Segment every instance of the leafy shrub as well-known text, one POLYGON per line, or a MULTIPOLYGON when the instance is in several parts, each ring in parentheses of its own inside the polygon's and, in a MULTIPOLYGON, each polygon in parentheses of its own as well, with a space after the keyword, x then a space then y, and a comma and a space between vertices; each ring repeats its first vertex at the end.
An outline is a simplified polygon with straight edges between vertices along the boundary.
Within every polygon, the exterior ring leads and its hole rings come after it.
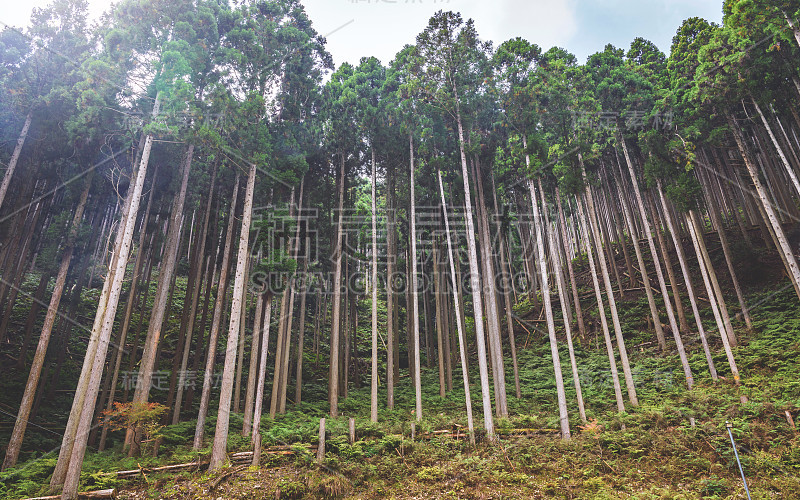
POLYGON ((727 493, 727 482, 723 479, 720 478, 713 474, 710 478, 701 481, 701 495, 705 498, 718 498, 727 493))

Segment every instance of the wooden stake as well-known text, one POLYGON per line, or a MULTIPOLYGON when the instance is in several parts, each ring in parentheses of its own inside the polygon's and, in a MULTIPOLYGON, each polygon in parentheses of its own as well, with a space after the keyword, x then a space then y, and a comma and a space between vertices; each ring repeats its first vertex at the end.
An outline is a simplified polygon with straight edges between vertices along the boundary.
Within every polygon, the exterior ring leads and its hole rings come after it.
POLYGON ((317 451, 317 462, 321 463, 323 461, 325 453, 325 418, 320 418, 319 435, 319 439, 317 451))
POLYGON ((351 417, 352 418, 349 418, 348 426, 349 430, 349 444, 354 444, 355 440, 355 419, 351 417))

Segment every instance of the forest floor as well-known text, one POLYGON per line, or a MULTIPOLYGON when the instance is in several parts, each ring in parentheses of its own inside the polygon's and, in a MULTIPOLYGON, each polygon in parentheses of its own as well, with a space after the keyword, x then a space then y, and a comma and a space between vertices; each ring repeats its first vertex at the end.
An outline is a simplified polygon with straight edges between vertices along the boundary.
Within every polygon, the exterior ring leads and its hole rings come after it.
MULTIPOLYGON (((318 465, 310 452, 262 456, 260 468, 238 467, 211 473, 198 470, 175 473, 147 473, 131 479, 118 479, 114 471, 206 460, 211 448, 191 452, 194 420, 163 428, 160 457, 126 458, 117 444, 108 451, 88 453, 82 470, 82 491, 116 488, 119 498, 215 499, 308 498, 550 498, 723 499, 746 498, 725 424, 731 422, 752 498, 800 498, 800 446, 798 430, 788 423, 786 411, 797 420, 800 407, 800 307, 791 287, 778 286, 772 276, 771 286, 750 282, 748 298, 755 327, 752 334, 737 326, 740 345, 734 350, 743 385, 735 387, 712 319, 704 316, 721 380, 712 381, 696 334, 684 336, 697 385, 688 392, 676 352, 658 353, 647 328, 648 306, 643 296, 631 296, 619 305, 640 403, 638 408, 626 403, 626 413, 617 413, 601 334, 598 342, 592 319, 586 339, 576 335, 576 351, 589 423, 580 422, 565 348, 562 355, 572 437, 567 443, 557 439, 558 418, 552 365, 545 327, 518 331, 521 398, 514 397, 513 375, 509 356, 505 366, 511 418, 495 419, 498 430, 537 429, 525 436, 506 436, 496 446, 480 440, 477 446, 449 437, 418 438, 431 431, 466 426, 460 370, 453 370, 454 390, 440 398, 436 368, 423 369, 424 418, 416 425, 417 441, 409 437, 414 395, 405 368, 396 392, 396 409, 381 409, 378 424, 369 423, 369 387, 353 388, 340 403, 341 417, 327 420, 329 435, 324 463, 318 465), (348 443, 347 419, 356 417, 356 442, 348 443)), ((315 370, 309 358, 303 398, 314 403, 291 404, 287 414, 263 418, 261 425, 264 446, 301 443, 316 444, 319 418, 327 413, 325 370, 315 370)), ((0 498, 18 498, 43 494, 56 459, 54 453, 30 456, 16 468, 0 474, 0 498)), ((249 439, 240 435, 241 414, 232 415, 229 451, 249 450, 249 439)), ((476 426, 482 423, 479 385, 471 385, 476 426)), ((532 318, 525 302, 516 308, 519 316, 532 318)), ((211 437, 216 419, 209 418, 206 436, 211 437)), ((477 372, 471 369, 471 381, 477 382, 477 372)), ((385 401, 385 386, 379 396, 385 401)))

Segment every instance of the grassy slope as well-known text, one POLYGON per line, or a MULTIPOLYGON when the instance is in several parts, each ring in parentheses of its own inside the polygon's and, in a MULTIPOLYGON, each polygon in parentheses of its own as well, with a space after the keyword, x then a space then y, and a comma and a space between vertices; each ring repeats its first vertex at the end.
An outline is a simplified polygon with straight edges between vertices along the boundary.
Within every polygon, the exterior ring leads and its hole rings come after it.
MULTIPOLYGON (((562 351, 573 439, 565 444, 547 434, 502 440, 502 446, 479 445, 476 449, 448 438, 413 443, 407 438, 414 393, 405 377, 398 388, 396 411, 381 410, 379 426, 360 419, 369 413, 368 388, 355 390, 339 405, 344 416, 328 423, 332 435, 324 467, 315 466, 310 456, 270 458, 261 470, 241 470, 209 491, 218 476, 208 474, 150 475, 146 478, 122 483, 102 472, 197 459, 189 450, 193 421, 166 428, 164 451, 159 458, 122 459, 117 450, 87 455, 83 478, 84 489, 118 486, 129 498, 274 498, 276 489, 286 498, 317 497, 396 498, 745 498, 724 423, 730 419, 754 498, 800 498, 800 450, 796 431, 790 428, 782 412, 800 410, 800 309, 791 288, 757 292, 749 297, 757 333, 745 335, 735 355, 744 379, 742 389, 735 388, 730 379, 712 383, 697 338, 685 338, 697 384, 692 392, 686 392, 676 354, 657 355, 650 346, 634 347, 652 340, 643 330, 648 307, 641 296, 620 304, 641 406, 619 416, 616 412, 603 348, 591 333, 577 352, 590 426, 580 426, 565 346, 562 351), (356 416, 360 440, 353 445, 346 444, 346 416, 356 416), (690 427, 689 417, 696 419, 696 427, 690 427), (750 402, 739 402, 743 393, 750 402)), ((548 345, 542 332, 533 332, 519 351, 523 398, 509 398, 512 418, 496 422, 499 428, 557 428, 555 389, 548 345)), ((318 418, 326 412, 324 373, 309 373, 304 398, 320 403, 304 404, 271 422, 267 417, 261 422, 265 443, 315 442, 318 418)), ((459 371, 454 374, 455 390, 445 398, 439 398, 436 371, 427 369, 424 373, 425 418, 417 428, 421 431, 466 425, 459 371)), ((33 459, 0 476, 0 498, 12 498, 41 492, 56 459, 49 456, 33 459)), ((714 345, 716 366, 723 377, 729 373, 721 345, 714 345)), ((247 441, 232 431, 230 449, 247 449, 247 441)), ((241 428, 241 417, 234 416, 231 429, 241 428)), ((478 400, 473 402, 476 418, 482 414, 478 400)), ((208 435, 213 432, 214 419, 209 420, 208 435)), ((480 387, 472 385, 474 400, 480 387)), ((506 367, 511 382, 510 361, 506 367)))

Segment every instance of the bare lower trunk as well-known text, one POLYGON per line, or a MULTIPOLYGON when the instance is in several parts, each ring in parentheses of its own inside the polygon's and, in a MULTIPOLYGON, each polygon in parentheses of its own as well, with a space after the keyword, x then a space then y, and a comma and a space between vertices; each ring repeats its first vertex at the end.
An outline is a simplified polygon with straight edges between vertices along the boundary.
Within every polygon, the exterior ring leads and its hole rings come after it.
POLYGON ((484 286, 487 314, 488 336, 492 358, 492 366, 496 388, 495 398, 497 414, 500 417, 507 417, 508 413, 505 377, 505 371, 500 333, 500 320, 498 302, 496 294, 496 284, 493 261, 494 257, 489 235, 489 222, 478 160, 474 161, 475 179, 478 196, 477 203, 479 207, 478 218, 480 222, 478 226, 479 241, 481 245, 483 258, 484 286))
POLYGON ((731 114, 727 112, 726 116, 732 133, 742 155, 749 174, 753 182, 764 210, 778 242, 778 250, 782 253, 787 269, 788 274, 795 289, 796 294, 800 297, 800 269, 794 256, 783 229, 778 219, 774 209, 768 197, 759 177, 758 172, 753 164, 741 133, 731 114))
MULTIPOLYGON (((582 309, 578 292, 572 260, 569 255, 565 255, 571 286, 575 313, 579 331, 582 337, 585 338, 586 333, 582 309)), ((556 202, 558 207, 561 235, 565 250, 566 250, 567 235, 566 220, 563 211, 559 189, 556 187, 556 202)))
POLYGON ((394 278, 397 254, 395 245, 396 235, 394 220, 394 173, 388 172, 386 201, 387 207, 387 272, 386 284, 387 334, 387 371, 386 375, 387 395, 387 409, 394 409, 395 362, 395 338, 397 334, 395 327, 395 318, 397 311, 395 307, 394 278))
POLYGON ((474 238, 475 232, 472 210, 472 205, 469 181, 469 174, 467 166, 463 128, 460 113, 458 109, 458 98, 456 93, 457 112, 456 116, 462 173, 465 202, 466 233, 470 268, 470 281, 473 297, 473 309, 482 397, 484 417, 484 426, 490 441, 496 441, 489 388, 487 358, 483 320, 483 301, 481 295, 480 274, 477 257, 477 251, 474 238))
MULTIPOLYGON (((466 359, 466 346, 464 328, 464 322, 462 316, 456 311, 454 315, 456 320, 459 345, 459 350, 462 368, 462 375, 465 393, 465 401, 467 414, 468 428, 471 444, 475 443, 473 416, 470 389, 466 359)), ((454 264, 454 255, 451 240, 449 219, 441 175, 439 170, 438 175, 439 188, 444 218, 446 233, 448 252, 453 301, 456 309, 460 309, 460 300, 456 278, 457 276, 454 264)))
MULTIPOLYGON (((141 404, 148 401, 154 369, 157 361, 156 355, 160 342, 162 329, 167 313, 167 299, 174 274, 179 246, 182 216, 194 150, 194 145, 190 145, 186 154, 182 176, 181 186, 173 204, 163 261, 160 267, 158 285, 148 326, 148 330, 133 399, 133 404, 141 404)), ((130 447, 134 438, 134 428, 129 428, 126 434, 125 445, 130 447)))
POLYGON ((718 214, 712 202, 709 207, 708 212, 713 224, 716 228, 723 251, 733 286, 737 296, 744 321, 747 328, 752 331, 752 324, 745 298, 735 272, 734 266, 727 235, 718 214))
POLYGON ((56 317, 66 281, 67 274, 74 249, 75 240, 81 222, 92 180, 90 174, 77 206, 65 247, 42 329, 32 363, 14 427, 7 447, 5 456, 2 466, 2 470, 6 470, 16 465, 38 384, 56 317))
POLYGON ((255 444, 257 438, 260 434, 260 424, 261 420, 264 391, 264 387, 266 380, 266 371, 268 352, 270 326, 272 307, 272 295, 270 291, 267 291, 264 301, 265 305, 265 315, 263 323, 263 331, 261 335, 260 360, 259 359, 258 378, 256 389, 253 416, 253 425, 252 442, 255 444))
MULTIPOLYGON (((156 167, 154 173, 146 208, 141 224, 135 263, 121 332, 117 343, 116 356, 106 404, 106 411, 110 411, 113 407, 115 397, 117 382, 124 352, 133 310, 136 304, 137 294, 137 285, 140 281, 140 272, 145 259, 145 250, 144 246, 147 233, 146 229, 151 209, 156 175, 159 167, 156 167)), ((98 450, 104 451, 110 421, 104 420, 98 450)), ((132 357, 136 353, 131 353, 132 357)))
POLYGON ((301 289, 301 301, 299 313, 299 322, 297 347, 296 376, 294 402, 296 406, 301 403, 303 380, 303 363, 304 341, 306 314, 306 304, 308 292, 308 276, 306 275, 308 262, 304 256, 304 266, 301 289))
MULTIPOLYGON (((93 350, 87 350, 86 357, 90 359, 90 365, 85 375, 87 380, 84 387, 80 380, 75 396, 76 402, 80 402, 80 410, 70 414, 70 421, 74 418, 77 423, 74 427, 74 440, 65 432, 64 440, 69 444, 64 463, 68 463, 63 480, 62 499, 76 499, 81 468, 86 448, 88 437, 105 360, 128 259, 136 220, 153 140, 152 136, 147 136, 140 163, 133 183, 130 187, 130 201, 125 214, 124 223, 120 225, 118 252, 106 283, 112 282, 108 288, 107 300, 102 300, 97 312, 95 325, 92 331, 92 337, 97 339, 93 350)), ((51 488, 60 484, 60 479, 55 472, 51 481, 51 488)), ((158 116, 159 96, 157 96, 152 116, 158 116)), ((67 429, 71 427, 68 422, 67 429)))
POLYGON ((205 423, 209 406, 211 387, 216 356, 219 331, 223 312, 223 305, 228 285, 229 262, 232 243, 232 237, 235 220, 236 204, 239 187, 239 175, 237 171, 229 213, 228 225, 226 231, 225 243, 219 279, 211 328, 209 335, 209 345, 204 374, 200 405, 193 443, 193 449, 198 450, 202 448, 205 429, 205 423))
MULTIPOLYGON (((658 343, 661 350, 666 351, 667 347, 659 313, 654 298, 646 266, 636 230, 632 211, 625 196, 623 185, 619 185, 618 190, 622 206, 624 211, 624 215, 632 241, 648 302, 658 343)), ((624 177, 620 169, 620 183, 624 177)))
POLYGON ((235 351, 238 343, 244 292, 247 278, 245 271, 248 263, 249 241, 255 183, 256 179, 256 166, 253 162, 250 166, 245 197, 241 230, 239 244, 230 323, 221 386, 219 410, 216 425, 216 429, 209 466, 209 470, 216 470, 224 464, 227 456, 226 452, 235 365, 236 361, 235 351))
MULTIPOLYGON (((561 428, 561 434, 562 440, 570 440, 570 433, 565 392, 556 336, 554 318, 552 309, 548 275, 547 270, 547 263, 545 258, 544 243, 542 232, 543 219, 539 215, 538 201, 533 181, 529 180, 528 185, 531 197, 533 212, 533 222, 535 227, 537 247, 542 278, 541 286, 549 337, 557 391, 557 395, 561 428)), ((542 192, 542 209, 546 210, 544 194, 542 192)), ((526 154, 526 163, 530 166, 528 157, 526 154)))
MULTIPOLYGON (((613 295, 613 291, 604 254, 600 247, 601 243, 601 238, 598 227, 596 212, 594 208, 593 195, 591 189, 587 183, 585 193, 588 209, 588 226, 598 249, 597 255, 600 266, 601 273, 606 290, 619 352, 629 400, 634 406, 638 406, 638 400, 624 340, 615 299, 613 295)), ((585 171, 583 175, 585 179, 585 171)), ((583 171, 583 165, 581 167, 583 171)))
POLYGON ((605 309, 603 302, 592 249, 593 247, 589 233, 585 226, 588 224, 581 201, 577 199, 577 204, 580 220, 583 230, 585 241, 585 247, 590 267, 590 274, 592 279, 596 300, 607 352, 609 360, 612 379, 618 411, 621 413, 625 411, 625 407, 620 385, 614 352, 607 321, 605 309))
POLYGON ((667 275, 674 299, 675 305, 675 311, 677 315, 680 329, 684 334, 689 332, 688 322, 683 305, 677 280, 674 271, 673 266, 662 231, 659 228, 661 225, 659 212, 652 199, 653 198, 649 198, 649 203, 654 219, 656 227, 655 232, 659 250, 663 258, 665 267, 667 271, 667 275))
POLYGON ((433 290, 435 301, 435 315, 437 346, 437 362, 438 372, 439 394, 443 399, 446 395, 446 379, 444 355, 443 328, 443 309, 441 301, 441 284, 439 268, 438 242, 434 241, 432 246, 433 264, 433 290))
POLYGON ((376 186, 376 167, 375 152, 373 147, 372 154, 371 195, 372 223, 372 305, 372 343, 371 376, 371 385, 370 414, 372 422, 377 422, 378 418, 378 304, 378 294, 377 227, 376 186))
MULTIPOLYGON (((556 271, 558 294, 564 320, 565 333, 568 346, 569 355, 579 412, 582 422, 586 423, 587 421, 579 374, 574 349, 572 338, 572 329, 567 312, 568 297, 563 273, 556 271)), ((554 230, 548 230, 548 235, 549 247, 554 249, 551 253, 554 259, 554 266, 558 271, 562 266, 560 255, 560 245, 558 241, 558 237, 554 230)))
POLYGON ((726 332, 725 331, 726 327, 721 317, 721 313, 718 307, 718 299, 715 295, 714 290, 710 282, 707 270, 707 266, 697 232, 697 228, 690 217, 687 224, 689 231, 698 260, 701 273, 707 293, 718 328, 720 332, 720 335, 734 380, 737 386, 740 382, 740 377, 726 332))
MULTIPOLYGON (((512 292, 511 278, 512 274, 510 264, 506 258, 506 244, 500 228, 498 226, 498 238, 500 241, 500 262, 501 284, 502 288, 501 293, 503 297, 504 303, 507 330, 511 352, 515 387, 515 394, 517 398, 521 398, 521 391, 515 339, 513 322, 512 292)), ((493 195, 495 212, 499 213, 499 209, 497 199, 496 189, 493 189, 493 195)))
MULTIPOLYGON (((247 316, 247 286, 243 291, 242 303, 239 326, 239 337, 237 359, 235 366, 235 379, 233 393, 233 402, 232 404, 234 413, 240 413, 241 385, 245 352, 245 328, 247 316)), ((245 268, 245 276, 249 275, 249 258, 245 268)))
POLYGON ((673 223, 663 192, 660 180, 658 180, 657 187, 659 196, 664 212, 664 218, 676 249, 679 262, 692 309, 692 310, 701 340, 706 358, 713 380, 717 381, 717 373, 711 352, 709 346, 698 307, 695 293, 692 284, 682 242, 678 233, 673 223))
POLYGON ((414 359, 413 380, 415 391, 415 418, 418 422, 422 417, 421 375, 419 322, 418 297, 417 252, 416 245, 417 235, 416 231, 415 188, 415 170, 413 136, 409 133, 410 175, 410 213, 409 218, 411 274, 410 284, 411 288, 411 317, 413 324, 413 332, 412 336, 413 346, 409 346, 414 359))
MULTIPOLYGON (((196 273, 196 278, 193 283, 194 287, 192 291, 186 327, 186 337, 180 367, 178 385, 175 398, 172 422, 173 425, 178 424, 180 417, 180 412, 186 381, 189 354, 194 331, 194 326, 199 300, 200 288, 203 278, 203 262, 205 258, 205 250, 211 211, 212 202, 216 180, 216 168, 212 176, 210 189, 205 211, 203 228, 200 234, 200 247, 197 253, 196 264, 197 268, 196 273)), ((199 336, 202 337, 202 330, 199 336)))
POLYGON ((338 217, 336 233, 336 243, 334 247, 333 259, 335 264, 333 287, 333 296, 330 347, 330 362, 328 386, 329 392, 329 413, 332 418, 338 416, 339 376, 339 350, 341 319, 342 259, 342 233, 345 175, 345 157, 342 151, 340 165, 338 217))
POLYGON ((260 343, 261 327, 260 322, 263 317, 263 294, 256 295, 256 306, 253 326, 253 330, 246 393, 244 407, 243 426, 242 435, 249 436, 252 428, 253 408, 256 381, 258 374, 258 363, 260 355, 260 343))

